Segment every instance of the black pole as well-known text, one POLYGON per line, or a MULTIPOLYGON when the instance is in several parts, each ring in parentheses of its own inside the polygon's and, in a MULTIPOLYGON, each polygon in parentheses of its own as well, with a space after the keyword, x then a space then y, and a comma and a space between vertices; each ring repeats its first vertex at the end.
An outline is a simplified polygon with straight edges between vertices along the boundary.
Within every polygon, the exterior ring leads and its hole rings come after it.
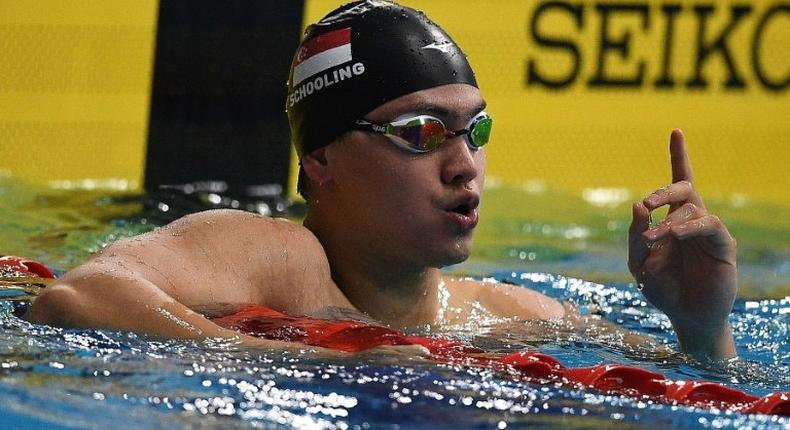
POLYGON ((288 182, 290 149, 288 125, 284 109, 287 76, 291 58, 299 40, 304 1, 286 0, 161 0, 160 5, 152 90, 145 182, 146 191, 157 191, 163 186, 211 181, 215 184, 226 184, 222 194, 248 197, 282 195, 288 182))

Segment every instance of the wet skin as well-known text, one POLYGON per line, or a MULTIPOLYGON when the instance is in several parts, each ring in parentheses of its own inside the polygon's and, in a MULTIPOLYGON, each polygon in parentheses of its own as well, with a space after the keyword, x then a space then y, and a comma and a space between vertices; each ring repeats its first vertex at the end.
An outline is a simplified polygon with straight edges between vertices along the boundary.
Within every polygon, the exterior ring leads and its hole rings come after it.
MULTIPOLYGON (((253 338, 220 328, 192 309, 204 309, 218 303, 256 303, 297 316, 315 314, 328 307, 349 309, 394 327, 464 323, 475 308, 499 316, 525 320, 574 319, 559 302, 533 291, 504 284, 479 282, 442 276, 438 268, 469 258, 485 171, 485 151, 470 149, 461 136, 450 139, 436 150, 425 154, 410 154, 378 134, 353 131, 325 147, 304 156, 302 162, 309 181, 308 211, 304 226, 236 211, 210 211, 191 215, 151 233, 112 244, 48 288, 32 308, 32 320, 60 326, 110 328, 142 332, 162 337, 200 338, 215 337, 229 338, 247 344, 289 349, 295 346, 253 338), (452 312, 449 319, 439 300, 443 293, 452 312)), ((711 221, 699 204, 699 196, 679 182, 670 186, 671 193, 656 192, 635 207, 630 247, 630 265, 651 300, 673 319, 683 347, 700 358, 728 358, 734 354, 726 322, 734 286, 734 270, 725 270, 735 246, 722 224, 711 221), (689 226, 666 228, 667 221, 650 230, 646 224, 647 212, 666 203, 673 206, 667 220, 682 218, 689 226), (678 299, 695 292, 699 284, 705 293, 723 296, 703 319, 693 309, 699 301, 678 299), (712 272, 682 270, 690 263, 712 272), (714 341, 699 342, 696 335, 715 336, 714 341), (685 248, 714 250, 690 255, 685 248), (659 242, 663 246, 648 248, 649 242, 659 242), (664 279, 671 281, 669 289, 662 286, 664 279)), ((368 121, 387 122, 407 114, 431 114, 443 120, 449 129, 462 129, 485 105, 478 88, 457 84, 412 93, 380 106, 365 117, 368 121)), ((673 171, 691 171, 682 143, 672 145, 673 171)))

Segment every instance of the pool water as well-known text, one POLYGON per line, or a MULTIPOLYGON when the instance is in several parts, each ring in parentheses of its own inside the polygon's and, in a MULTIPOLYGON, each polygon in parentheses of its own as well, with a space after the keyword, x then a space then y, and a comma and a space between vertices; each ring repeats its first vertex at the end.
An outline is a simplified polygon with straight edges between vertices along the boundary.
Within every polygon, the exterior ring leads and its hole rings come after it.
MULTIPOLYGON (((0 317, 0 428, 340 428, 598 428, 729 428, 790 429, 790 419, 665 405, 558 386, 523 383, 488 369, 441 364, 370 354, 354 359, 334 359, 181 341, 153 341, 131 333, 90 330, 71 330, 33 325, 7 314, 0 317)), ((491 352, 506 352, 533 349, 553 355, 569 367, 618 362, 657 371, 672 379, 707 379, 758 395, 790 389, 790 207, 740 198, 711 199, 708 206, 725 220, 739 242, 742 289, 731 319, 741 360, 714 368, 700 367, 678 355, 663 357, 647 348, 624 348, 616 337, 599 330, 581 331, 558 324, 486 320, 438 331, 414 330, 418 334, 463 340, 491 352)), ((624 258, 630 204, 622 198, 605 200, 532 187, 517 188, 495 187, 487 190, 474 258, 447 271, 467 276, 505 280, 578 304, 597 304, 602 318, 656 338, 658 342, 676 347, 668 319, 645 302, 629 280, 624 258)), ((154 229, 179 212, 179 207, 159 196, 143 196, 117 191, 67 191, 42 188, 0 178, 0 254, 28 255, 62 271, 74 267, 108 242, 154 229)), ((222 199, 203 195, 192 198, 210 208, 222 199)))

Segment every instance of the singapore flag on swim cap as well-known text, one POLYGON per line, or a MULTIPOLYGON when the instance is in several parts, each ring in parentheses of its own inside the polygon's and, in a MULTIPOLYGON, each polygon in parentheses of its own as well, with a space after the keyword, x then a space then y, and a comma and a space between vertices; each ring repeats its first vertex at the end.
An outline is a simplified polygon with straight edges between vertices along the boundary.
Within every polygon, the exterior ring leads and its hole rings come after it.
POLYGON ((351 28, 349 27, 322 34, 305 43, 299 50, 297 54, 297 62, 294 68, 293 77, 293 85, 297 85, 304 80, 319 73, 336 66, 343 64, 352 60, 351 45, 351 28))

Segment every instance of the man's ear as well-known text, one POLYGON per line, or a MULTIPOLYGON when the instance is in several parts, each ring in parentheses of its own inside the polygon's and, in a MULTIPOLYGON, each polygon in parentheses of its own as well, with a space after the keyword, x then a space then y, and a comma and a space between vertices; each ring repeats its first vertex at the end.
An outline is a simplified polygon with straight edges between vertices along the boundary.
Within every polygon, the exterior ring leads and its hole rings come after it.
POLYGON ((331 171, 326 155, 326 147, 323 147, 303 156, 301 160, 301 164, 307 176, 314 182, 320 185, 322 185, 332 179, 331 171))

